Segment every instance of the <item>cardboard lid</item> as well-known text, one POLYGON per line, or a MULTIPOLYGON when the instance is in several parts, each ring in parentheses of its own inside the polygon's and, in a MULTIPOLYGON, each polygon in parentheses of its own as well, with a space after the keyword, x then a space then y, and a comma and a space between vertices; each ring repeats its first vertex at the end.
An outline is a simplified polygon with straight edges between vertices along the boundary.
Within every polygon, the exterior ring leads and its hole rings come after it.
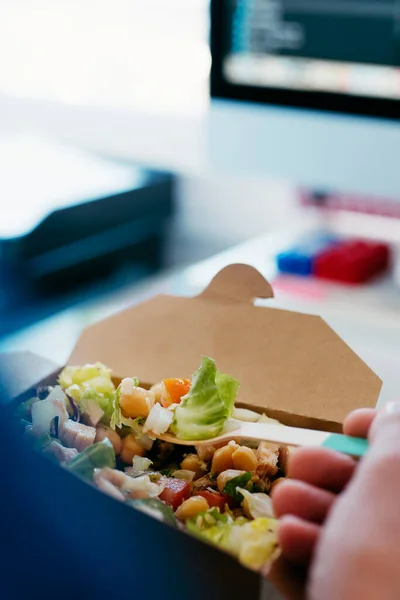
POLYGON ((190 377, 199 365, 202 354, 215 358, 218 369, 237 378, 241 384, 238 400, 242 404, 268 411, 277 416, 301 415, 305 420, 300 424, 311 427, 313 418, 339 425, 350 410, 364 406, 375 406, 382 385, 381 381, 373 372, 320 317, 267 307, 254 307, 255 298, 273 298, 272 287, 255 268, 245 265, 230 265, 218 273, 204 292, 197 297, 187 298, 160 295, 98 323, 85 330, 70 358, 70 364, 100 361, 110 366, 117 377, 137 375, 143 383, 152 384, 171 376, 190 377))

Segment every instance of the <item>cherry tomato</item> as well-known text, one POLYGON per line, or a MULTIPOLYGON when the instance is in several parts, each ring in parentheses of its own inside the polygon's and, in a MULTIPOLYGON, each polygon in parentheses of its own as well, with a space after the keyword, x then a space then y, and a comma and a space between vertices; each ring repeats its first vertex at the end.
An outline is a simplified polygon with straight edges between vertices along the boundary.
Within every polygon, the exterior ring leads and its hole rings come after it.
POLYGON ((196 492, 196 495, 201 496, 206 499, 210 507, 210 508, 217 507, 222 513, 224 510, 226 502, 227 504, 226 498, 222 495, 218 493, 214 493, 206 490, 196 492))
POLYGON ((168 408, 172 404, 179 404, 183 396, 184 396, 189 392, 191 385, 191 381, 186 379, 171 378, 165 379, 163 381, 167 394, 162 395, 161 402, 163 407, 168 408))

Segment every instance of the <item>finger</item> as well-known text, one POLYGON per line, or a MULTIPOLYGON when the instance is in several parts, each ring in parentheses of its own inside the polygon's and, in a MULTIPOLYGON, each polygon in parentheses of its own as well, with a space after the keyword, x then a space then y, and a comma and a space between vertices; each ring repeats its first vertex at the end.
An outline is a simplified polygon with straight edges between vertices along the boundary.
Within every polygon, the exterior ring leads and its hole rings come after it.
POLYGON ((373 422, 378 413, 378 411, 374 409, 365 408, 363 409, 358 409, 350 413, 344 422, 343 427, 343 433, 350 436, 366 438, 373 422))
POLYGON ((289 560, 296 563, 305 565, 311 560, 320 532, 320 526, 302 520, 297 517, 288 515, 283 517, 280 521, 278 532, 278 541, 283 555, 289 560))
POLYGON ((293 515, 307 521, 318 523, 323 522, 336 497, 333 493, 323 490, 300 481, 292 480, 288 480, 284 486, 277 486, 272 495, 274 510, 277 517, 289 514, 293 515))
POLYGON ((326 448, 300 448, 292 455, 289 465, 288 476, 291 478, 301 480, 314 486, 328 490, 336 493, 341 491, 347 484, 354 472, 356 462, 350 457, 326 448))

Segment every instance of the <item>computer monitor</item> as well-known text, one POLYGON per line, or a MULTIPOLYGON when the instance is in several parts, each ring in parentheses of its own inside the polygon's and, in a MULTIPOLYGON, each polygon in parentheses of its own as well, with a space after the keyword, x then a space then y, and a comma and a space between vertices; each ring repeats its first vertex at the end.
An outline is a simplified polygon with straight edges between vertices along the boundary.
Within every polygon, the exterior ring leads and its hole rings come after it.
POLYGON ((396 0, 211 0, 211 49, 212 53, 211 92, 212 99, 209 117, 208 150, 211 167, 227 173, 285 180, 299 185, 331 189, 342 192, 366 193, 394 198, 400 198, 400 120, 396 117, 400 116, 400 3, 396 0))
POLYGON ((400 3, 396 0, 212 0, 212 93, 215 97, 230 98, 343 112, 396 118, 400 116, 400 3))

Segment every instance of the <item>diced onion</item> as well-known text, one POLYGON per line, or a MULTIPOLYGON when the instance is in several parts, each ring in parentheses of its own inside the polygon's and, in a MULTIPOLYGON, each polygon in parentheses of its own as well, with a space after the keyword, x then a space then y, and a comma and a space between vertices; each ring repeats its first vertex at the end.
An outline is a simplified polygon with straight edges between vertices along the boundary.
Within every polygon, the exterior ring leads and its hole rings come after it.
POLYGON ((132 395, 133 391, 136 386, 135 385, 135 381, 131 378, 126 378, 121 381, 120 387, 120 391, 121 395, 125 395, 129 396, 132 395))
POLYGON ((157 435, 161 435, 167 431, 172 423, 175 414, 171 411, 162 407, 160 404, 156 403, 151 410, 149 416, 148 416, 144 426, 144 432, 151 432, 157 435))
POLYGON ((151 498, 159 496, 165 487, 165 483, 158 484, 151 482, 150 477, 147 475, 137 477, 133 478, 126 476, 123 484, 120 489, 125 491, 130 492, 131 496, 138 499, 141 498, 151 498))
POLYGON ((48 397, 44 400, 39 401, 33 404, 31 409, 32 425, 34 433, 40 435, 50 432, 50 426, 53 419, 58 416, 59 420, 58 425, 60 426, 67 421, 69 416, 65 404, 65 396, 60 387, 55 387, 50 393, 48 397))

